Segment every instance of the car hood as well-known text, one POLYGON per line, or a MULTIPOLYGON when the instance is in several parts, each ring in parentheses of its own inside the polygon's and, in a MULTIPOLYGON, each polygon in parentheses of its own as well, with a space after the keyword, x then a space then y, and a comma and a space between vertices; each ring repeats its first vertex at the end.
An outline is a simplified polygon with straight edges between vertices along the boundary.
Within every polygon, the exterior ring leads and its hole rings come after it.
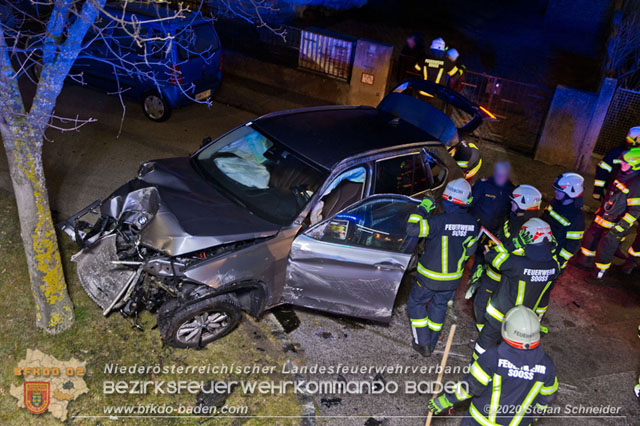
POLYGON ((140 243, 173 256, 196 251, 215 246, 244 240, 269 237, 277 233, 281 227, 255 216, 252 212, 226 197, 194 170, 188 158, 173 158, 149 162, 144 165, 138 178, 141 187, 153 186, 157 189, 159 197, 157 211, 152 219, 142 230, 140 243))

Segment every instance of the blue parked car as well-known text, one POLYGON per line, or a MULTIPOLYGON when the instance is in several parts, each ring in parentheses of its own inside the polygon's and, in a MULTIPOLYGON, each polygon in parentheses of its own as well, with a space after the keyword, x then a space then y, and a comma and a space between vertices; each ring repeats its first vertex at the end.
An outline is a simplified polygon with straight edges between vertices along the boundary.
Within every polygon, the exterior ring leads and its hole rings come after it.
POLYGON ((184 18, 168 19, 175 15, 175 11, 156 4, 127 4, 124 15, 122 3, 106 5, 103 15, 98 17, 94 27, 86 36, 87 47, 76 60, 71 74, 82 73, 82 84, 104 90, 108 93, 120 92, 124 97, 141 102, 144 114, 151 120, 160 122, 169 118, 171 110, 198 101, 207 101, 220 86, 222 77, 222 53, 219 39, 212 22, 196 12, 184 12, 184 18), (140 22, 139 26, 117 23, 105 14, 124 18, 124 22, 140 22), (131 35, 139 31, 137 39, 131 35), (147 40, 139 44, 136 40, 147 40))

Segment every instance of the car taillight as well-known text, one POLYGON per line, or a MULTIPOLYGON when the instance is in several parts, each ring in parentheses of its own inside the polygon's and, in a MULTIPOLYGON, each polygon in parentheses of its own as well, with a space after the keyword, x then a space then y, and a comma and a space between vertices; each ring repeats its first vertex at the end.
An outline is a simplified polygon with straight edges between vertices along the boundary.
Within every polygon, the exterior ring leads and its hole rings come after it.
POLYGON ((172 65, 171 68, 171 72, 169 80, 170 85, 181 85, 183 82, 181 71, 179 66, 177 65, 172 65))
POLYGON ((220 71, 222 71, 223 65, 223 56, 222 51, 220 51, 219 68, 220 71))

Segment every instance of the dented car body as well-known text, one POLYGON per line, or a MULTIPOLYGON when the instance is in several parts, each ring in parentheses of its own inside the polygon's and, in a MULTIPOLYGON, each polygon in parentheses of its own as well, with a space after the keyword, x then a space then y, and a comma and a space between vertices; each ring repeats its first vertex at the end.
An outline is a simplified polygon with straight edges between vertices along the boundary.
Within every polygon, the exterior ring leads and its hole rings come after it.
POLYGON ((165 343, 180 347, 201 347, 233 330, 243 311, 255 316, 274 306, 289 304, 376 321, 389 321, 398 288, 412 261, 417 241, 405 235, 405 221, 424 194, 439 196, 447 182, 463 175, 447 151, 465 131, 471 131, 482 121, 477 108, 449 90, 422 81, 406 83, 385 98, 379 107, 325 107, 296 110, 267 115, 237 128, 201 148, 192 157, 155 160, 142 164, 137 176, 102 201, 97 201, 59 225, 83 248, 73 257, 83 288, 107 315, 115 311, 134 318, 143 308, 158 313, 158 324, 165 343), (408 94, 407 89, 416 87, 469 113, 472 119, 461 129, 435 107, 408 94), (97 218, 92 224, 84 221, 91 215, 97 218))

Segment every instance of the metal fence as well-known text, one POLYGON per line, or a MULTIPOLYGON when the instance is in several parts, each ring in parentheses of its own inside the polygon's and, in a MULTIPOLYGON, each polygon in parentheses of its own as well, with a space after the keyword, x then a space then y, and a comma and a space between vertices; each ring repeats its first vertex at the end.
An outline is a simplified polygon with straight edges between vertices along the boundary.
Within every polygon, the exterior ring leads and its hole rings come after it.
POLYGON ((339 79, 347 81, 349 80, 351 73, 355 48, 355 38, 340 35, 324 33, 316 30, 303 30, 301 34, 299 60, 298 64, 301 68, 320 73, 339 79))
POLYGON ((640 121, 640 91, 636 91, 620 88, 618 88, 615 93, 610 104, 597 141, 594 149, 594 153, 601 154, 605 154, 615 147, 620 145, 625 138, 627 132, 630 127, 637 126, 640 121))
POLYGON ((519 152, 529 155, 533 155, 553 96, 553 90, 529 84, 484 74, 466 71, 461 93, 474 102, 484 107, 496 116, 496 121, 486 121, 473 135, 477 138, 497 143, 519 152))

